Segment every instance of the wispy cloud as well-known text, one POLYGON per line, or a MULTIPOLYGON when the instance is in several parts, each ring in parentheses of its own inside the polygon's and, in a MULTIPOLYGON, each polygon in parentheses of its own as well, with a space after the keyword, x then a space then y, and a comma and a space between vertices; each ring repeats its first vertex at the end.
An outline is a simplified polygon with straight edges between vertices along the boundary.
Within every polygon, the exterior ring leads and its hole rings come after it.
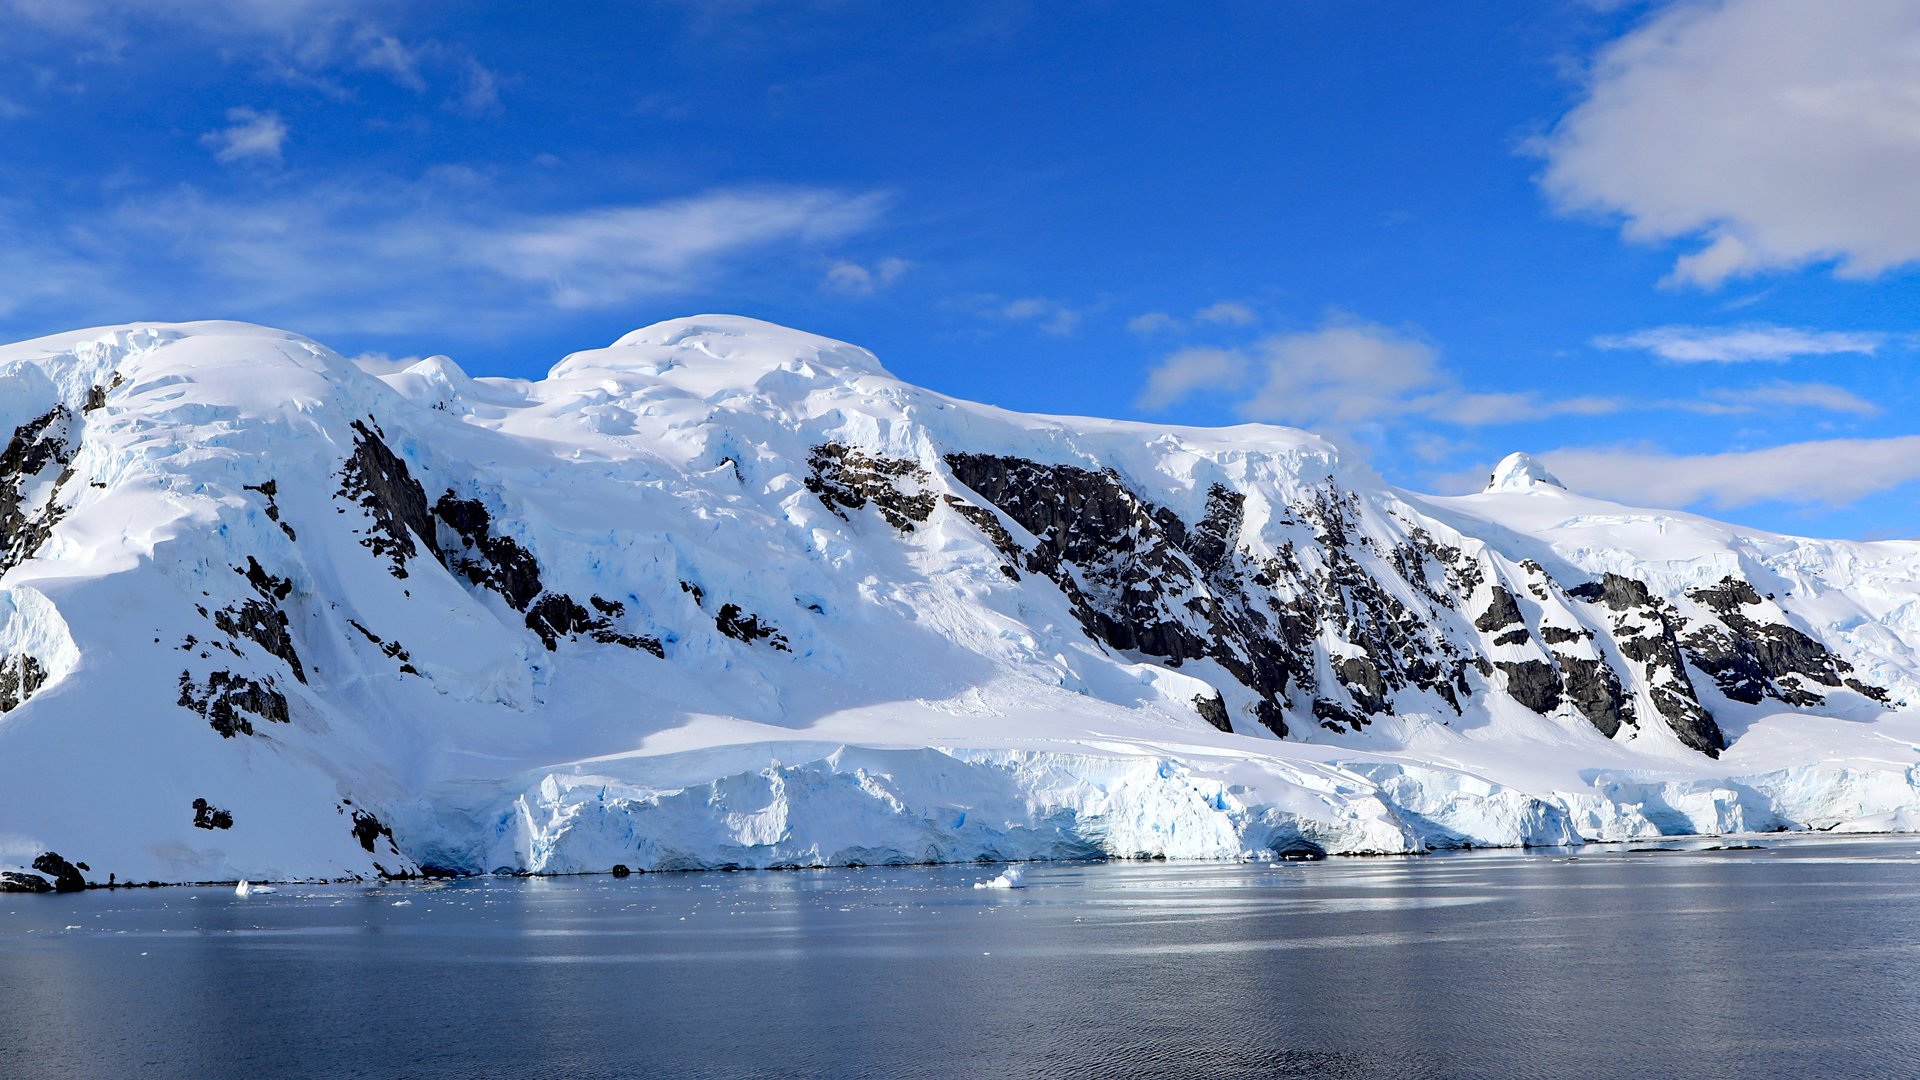
POLYGON ((1706 454, 1675 454, 1652 448, 1571 447, 1539 455, 1549 468, 1575 491, 1635 504, 1683 507, 1702 504, 1723 509, 1774 501, 1803 505, 1840 506, 1920 479, 1920 435, 1873 439, 1838 439, 1798 442, 1763 449, 1706 454))
POLYGON ((1771 410, 1797 410, 1820 411, 1865 416, 1877 415, 1883 411, 1881 407, 1844 388, 1824 383, 1800 383, 1776 381, 1761 386, 1712 390, 1699 401, 1672 403, 1674 407, 1708 414, 1740 414, 1771 410))
POLYGON ((245 106, 227 110, 228 126, 201 136, 201 143, 213 151, 215 158, 224 163, 281 163, 283 147, 290 131, 276 111, 260 112, 245 106))
POLYGON ((1011 298, 987 294, 967 297, 959 300, 959 306, 981 319, 990 322, 1026 324, 1052 336, 1067 336, 1075 333, 1085 315, 1083 308, 1056 299, 1037 296, 1011 298))
POLYGON ((1151 311, 1134 316, 1127 321, 1126 327, 1130 333, 1144 337, 1185 332, 1190 326, 1207 327, 1249 327, 1259 322, 1259 314, 1251 307, 1238 301, 1222 300, 1197 310, 1187 320, 1162 311, 1151 311))
POLYGON ((447 107, 460 112, 483 115, 499 107, 500 78, 464 47, 437 40, 407 40, 383 24, 402 5, 385 0, 0 0, 0 55, 65 42, 85 42, 89 58, 124 56, 145 37, 160 33, 192 39, 259 65, 263 73, 287 84, 316 91, 340 101, 353 97, 346 82, 353 73, 370 74, 423 94, 437 86, 448 89, 447 107))
POLYGON ((1624 334, 1606 335, 1593 339, 1593 344, 1600 349, 1645 351, 1668 361, 1683 363, 1733 363, 1755 361, 1785 361, 1798 357, 1848 354, 1873 355, 1886 342, 1885 334, 1866 332, 1820 331, 1765 324, 1749 324, 1729 327, 1665 326, 1624 334))
POLYGON ((830 264, 821 283, 828 291, 850 296, 868 297, 893 285, 911 268, 911 262, 897 257, 886 257, 870 265, 851 260, 839 260, 830 264))
POLYGON ((653 205, 600 208, 571 214, 549 215, 492 227, 455 228, 449 232, 455 256, 506 277, 546 287, 554 304, 564 309, 612 306, 642 295, 676 293, 707 277, 729 257, 783 243, 817 244, 845 238, 872 225, 884 208, 884 197, 807 189, 722 191, 653 205))
POLYGON ((1184 328, 1184 323, 1166 312, 1155 311, 1143 313, 1132 317, 1126 323, 1127 330, 1131 333, 1142 336, 1151 336, 1159 334, 1176 332, 1184 328))
POLYGON ((1237 326, 1248 326, 1258 321, 1258 317, 1251 308, 1243 304, 1230 301, 1221 301, 1196 311, 1193 318, 1197 323, 1206 324, 1237 326))
POLYGON ((67 230, 32 229, 30 210, 0 207, 0 239, 12 235, 14 249, 58 254, 60 273, 49 273, 42 261, 0 258, 0 293, 16 308, 59 312, 62 319, 129 314, 96 310, 114 290, 140 295, 144 310, 187 310, 294 324, 319 332, 404 330, 433 322, 458 334, 563 309, 606 308, 689 293, 743 271, 750 257, 785 251, 801 262, 817 259, 836 242, 875 225, 885 208, 883 195, 804 188, 719 189, 675 199, 544 214, 507 210, 504 195, 467 179, 434 178, 411 184, 313 187, 257 200, 220 199, 186 187, 131 198, 67 230))
POLYGON ((1535 420, 1562 415, 1595 415, 1619 411, 1625 406, 1616 399, 1592 396, 1553 398, 1529 391, 1489 393, 1470 392, 1442 365, 1436 347, 1415 334, 1367 322, 1336 318, 1317 330, 1271 335, 1241 348, 1191 347, 1169 354, 1151 368, 1138 406, 1151 410, 1165 409, 1201 393, 1232 396, 1235 410, 1247 418, 1339 430, 1396 417, 1418 416, 1460 426, 1479 426, 1535 420))

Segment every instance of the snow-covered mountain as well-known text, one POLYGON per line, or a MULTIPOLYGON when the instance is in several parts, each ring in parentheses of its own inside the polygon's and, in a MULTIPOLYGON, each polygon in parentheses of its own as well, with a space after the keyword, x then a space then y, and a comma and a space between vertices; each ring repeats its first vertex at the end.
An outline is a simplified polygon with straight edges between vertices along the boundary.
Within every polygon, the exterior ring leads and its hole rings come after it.
POLYGON ((472 378, 443 357, 379 376, 300 336, 238 323, 143 325, 83 331, 0 348, 0 859, 14 886, 505 870, 547 872, 1114 855, 1224 858, 1250 851, 1394 852, 1744 829, 1909 827, 1920 810, 1920 543, 1809 541, 1579 497, 1521 454, 1502 463, 1483 494, 1439 499, 1397 490, 1314 435, 1271 426, 1195 429, 1011 413, 903 384, 861 348, 743 318, 707 315, 659 324, 565 359, 540 381, 472 378))

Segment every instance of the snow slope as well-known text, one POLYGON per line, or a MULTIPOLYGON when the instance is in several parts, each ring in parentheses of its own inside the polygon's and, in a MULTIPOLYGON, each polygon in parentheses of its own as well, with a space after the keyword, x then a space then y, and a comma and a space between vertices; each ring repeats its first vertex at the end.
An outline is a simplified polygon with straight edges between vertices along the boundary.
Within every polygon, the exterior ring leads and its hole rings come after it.
POLYGON ((81 331, 0 348, 0 885, 260 879, 497 870, 548 872, 1120 855, 1215 858, 1270 851, 1386 852, 1756 829, 1894 829, 1920 818, 1920 544, 1804 540, 1582 498, 1517 454, 1479 495, 1444 500, 1398 491, 1312 434, 1270 426, 1192 429, 1012 413, 905 385, 859 348, 741 317, 705 316, 662 323, 562 361, 541 381, 472 378, 442 356, 378 377, 298 335, 234 323, 154 324, 81 331))

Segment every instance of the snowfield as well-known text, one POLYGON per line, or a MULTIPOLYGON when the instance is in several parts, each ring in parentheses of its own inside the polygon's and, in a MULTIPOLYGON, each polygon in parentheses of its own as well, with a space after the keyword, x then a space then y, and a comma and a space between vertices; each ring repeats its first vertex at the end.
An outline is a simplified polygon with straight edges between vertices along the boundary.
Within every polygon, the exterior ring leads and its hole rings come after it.
POLYGON ((1478 495, 1440 499, 1397 490, 1317 436, 1267 425, 1196 429, 1012 413, 903 384, 864 349, 742 317, 704 316, 661 323, 561 361, 542 381, 472 378, 444 356, 379 376, 298 335, 235 323, 154 324, 79 331, 0 349, 0 887, 365 877, 437 871, 543 873, 1116 857, 1226 858, 1577 843, 1663 835, 1778 830, 1908 831, 1920 816, 1920 543, 1808 540, 1580 497, 1516 454, 1478 495))

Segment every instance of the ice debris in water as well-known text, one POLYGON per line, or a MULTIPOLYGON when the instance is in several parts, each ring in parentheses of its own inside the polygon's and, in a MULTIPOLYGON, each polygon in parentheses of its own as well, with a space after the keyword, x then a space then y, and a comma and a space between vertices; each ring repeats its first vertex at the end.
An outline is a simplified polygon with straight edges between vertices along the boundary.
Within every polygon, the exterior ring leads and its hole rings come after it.
POLYGON ((1011 865, 997 877, 988 881, 974 883, 974 889, 1011 889, 1023 887, 1024 868, 1011 865))

